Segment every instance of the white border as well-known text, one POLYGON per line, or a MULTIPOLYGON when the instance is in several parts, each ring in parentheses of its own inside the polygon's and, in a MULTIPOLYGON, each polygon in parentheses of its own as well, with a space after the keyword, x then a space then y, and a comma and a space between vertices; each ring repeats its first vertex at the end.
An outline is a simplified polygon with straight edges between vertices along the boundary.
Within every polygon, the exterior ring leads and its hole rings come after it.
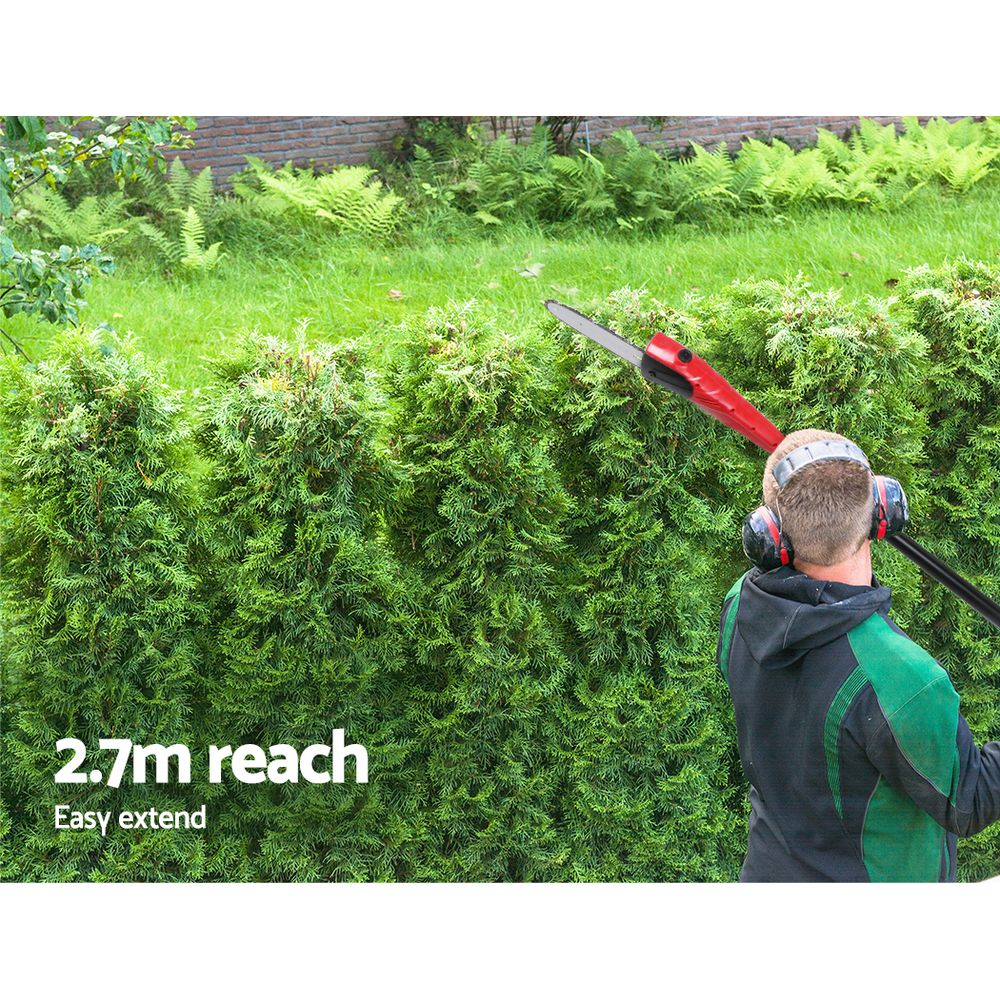
POLYGON ((912 986, 917 996, 952 994, 965 983, 979 985, 975 995, 991 995, 995 925, 984 918, 1000 902, 1000 880, 969 886, 500 885, 0 886, 6 986, 23 985, 28 996, 242 997, 291 997, 307 987, 328 996, 580 997, 691 996, 712 1000, 743 996, 865 998, 885 987, 893 997, 912 986))
POLYGON ((39 113, 73 103, 76 110, 116 110, 162 114, 175 110, 213 114, 471 114, 482 111, 707 114, 981 114, 1000 110, 996 69, 998 6, 966 1, 919 5, 892 0, 815 4, 786 0, 752 3, 718 0, 711 4, 654 4, 623 0, 611 5, 568 5, 510 0, 501 5, 434 0, 423 3, 252 5, 175 2, 169 9, 110 0, 99 7, 79 6, 59 13, 53 30, 39 31, 37 11, 23 3, 9 11, 5 25, 4 82, 15 111, 39 113))

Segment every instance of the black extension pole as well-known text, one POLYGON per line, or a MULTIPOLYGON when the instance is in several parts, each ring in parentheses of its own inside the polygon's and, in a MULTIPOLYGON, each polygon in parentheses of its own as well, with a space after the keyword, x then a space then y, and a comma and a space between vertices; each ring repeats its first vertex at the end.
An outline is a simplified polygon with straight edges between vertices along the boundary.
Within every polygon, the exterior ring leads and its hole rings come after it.
POLYGON ((941 560, 905 534, 901 534, 886 538, 889 543, 919 567, 922 571, 947 588, 993 625, 1000 629, 1000 606, 976 587, 953 570, 941 560))

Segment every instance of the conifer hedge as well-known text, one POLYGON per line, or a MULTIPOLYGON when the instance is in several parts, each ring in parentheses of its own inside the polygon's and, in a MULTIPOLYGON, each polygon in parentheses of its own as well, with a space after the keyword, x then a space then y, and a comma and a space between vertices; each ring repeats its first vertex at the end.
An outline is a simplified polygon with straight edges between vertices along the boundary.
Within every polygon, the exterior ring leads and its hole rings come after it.
POLYGON ((178 406, 167 389, 153 377, 132 343, 103 332, 67 334, 52 358, 31 368, 8 363, 0 405, 3 622, 2 677, 2 789, 12 825, 0 848, 6 878, 59 880, 80 878, 129 880, 201 878, 205 845, 194 831, 127 832, 113 827, 103 839, 98 831, 55 831, 52 811, 58 802, 89 810, 188 809, 195 793, 190 786, 122 783, 117 790, 103 784, 55 785, 52 777, 67 755, 54 752, 57 739, 74 736, 96 750, 100 738, 128 737, 144 743, 198 745, 199 656, 197 638, 203 626, 201 597, 190 548, 196 536, 178 406))
MULTIPOLYGON (((361 344, 318 346, 249 338, 235 357, 216 363, 195 412, 183 412, 130 342, 100 331, 67 336, 51 359, 33 367, 9 360, 2 381, 3 652, 3 876, 8 879, 505 880, 727 880, 736 877, 746 842, 746 797, 727 694, 714 662, 721 596, 744 568, 738 525, 759 499, 762 452, 548 318, 514 335, 493 315, 467 306, 437 310, 400 331, 391 363, 377 375, 361 344), (206 784, 204 750, 210 744, 324 743, 335 726, 370 752, 369 784, 206 784), (110 736, 192 747, 192 784, 54 786, 56 738, 110 736), (76 808, 209 807, 206 830, 56 834, 52 805, 73 799, 76 808)), ((998 377, 1000 373, 1000 268, 962 261, 908 272, 887 301, 856 304, 799 283, 747 282, 676 311, 628 288, 611 295, 597 316, 638 343, 660 328, 702 353, 782 429, 821 425, 851 436, 910 494, 914 535, 993 595, 1000 593, 998 377)), ((876 547, 876 573, 893 587, 895 617, 951 671, 977 739, 1000 738, 1000 636, 886 545, 876 547)), ((1000 837, 989 830, 961 844, 960 876, 971 880, 1000 873, 1000 837)))

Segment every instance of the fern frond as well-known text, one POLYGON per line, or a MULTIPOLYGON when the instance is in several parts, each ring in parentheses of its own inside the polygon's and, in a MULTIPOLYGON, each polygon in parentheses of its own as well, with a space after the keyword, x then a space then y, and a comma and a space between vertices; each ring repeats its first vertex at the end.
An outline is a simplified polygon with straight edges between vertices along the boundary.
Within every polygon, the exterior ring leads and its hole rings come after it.
POLYGON ((73 246, 95 243, 105 246, 134 231, 134 224, 126 212, 131 201, 120 192, 99 196, 86 196, 77 206, 71 206, 65 197, 57 191, 40 187, 29 192, 25 199, 30 223, 41 233, 50 239, 73 246))
POLYGON ((197 174, 191 182, 188 189, 188 205, 194 208, 202 218, 207 218, 212 209, 215 195, 213 174, 210 167, 205 167, 197 174))
POLYGON ((180 236, 181 243, 187 256, 195 255, 201 251, 205 238, 205 229, 204 224, 193 207, 189 206, 184 213, 180 236))
POLYGON ((147 220, 140 220, 138 224, 139 231, 153 248, 164 263, 171 264, 176 263, 183 254, 182 246, 147 220))

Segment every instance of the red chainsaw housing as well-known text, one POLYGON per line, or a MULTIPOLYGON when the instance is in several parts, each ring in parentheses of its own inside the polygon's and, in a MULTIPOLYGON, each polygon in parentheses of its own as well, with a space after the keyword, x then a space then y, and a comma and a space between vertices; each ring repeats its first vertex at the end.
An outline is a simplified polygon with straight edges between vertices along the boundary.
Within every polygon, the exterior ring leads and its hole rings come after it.
POLYGON ((785 436, 705 361, 675 340, 662 333, 656 332, 645 349, 647 357, 685 379, 691 387, 690 401, 700 409, 724 423, 769 453, 773 451, 785 436))

